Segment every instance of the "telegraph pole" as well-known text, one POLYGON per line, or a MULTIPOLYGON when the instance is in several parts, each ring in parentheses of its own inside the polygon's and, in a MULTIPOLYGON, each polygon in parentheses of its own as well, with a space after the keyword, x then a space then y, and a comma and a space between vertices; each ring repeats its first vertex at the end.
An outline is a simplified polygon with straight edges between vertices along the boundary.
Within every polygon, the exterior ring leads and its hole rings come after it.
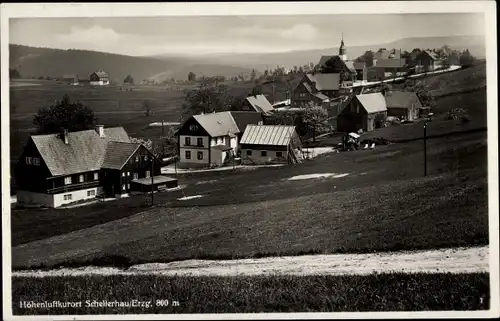
POLYGON ((153 206, 154 202, 154 178, 153 180, 154 174, 154 155, 151 159, 151 206, 153 206))
POLYGON ((427 133, 427 120, 425 120, 424 123, 424 176, 427 176, 427 153, 426 149, 427 133))

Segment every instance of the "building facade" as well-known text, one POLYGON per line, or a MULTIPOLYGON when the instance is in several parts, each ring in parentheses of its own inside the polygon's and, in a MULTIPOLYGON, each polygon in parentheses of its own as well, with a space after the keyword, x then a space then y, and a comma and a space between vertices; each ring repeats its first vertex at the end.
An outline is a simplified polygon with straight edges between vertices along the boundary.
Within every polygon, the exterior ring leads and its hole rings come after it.
POLYGON ((338 115, 337 120, 337 132, 356 132, 360 130, 367 131, 371 131, 377 127, 377 122, 385 122, 387 115, 387 110, 385 98, 381 93, 373 93, 369 94, 363 94, 354 96, 338 115))
POLYGON ((102 71, 97 71, 93 73, 89 76, 90 84, 90 85, 99 86, 108 85, 110 84, 109 75, 105 72, 101 70, 102 71))

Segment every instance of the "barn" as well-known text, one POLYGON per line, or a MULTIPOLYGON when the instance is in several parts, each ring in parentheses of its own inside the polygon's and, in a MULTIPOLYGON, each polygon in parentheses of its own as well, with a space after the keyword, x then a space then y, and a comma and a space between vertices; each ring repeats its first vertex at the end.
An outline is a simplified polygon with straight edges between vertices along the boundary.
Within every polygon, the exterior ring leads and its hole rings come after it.
POLYGON ((301 142, 294 126, 274 125, 248 125, 245 130, 240 142, 242 164, 252 165, 263 164, 277 164, 281 163, 285 164, 298 163, 297 150, 301 148, 301 142))
POLYGON ((387 115, 400 118, 403 117, 406 119, 411 121, 417 119, 419 116, 419 112, 422 108, 422 104, 418 96, 415 92, 391 91, 387 91, 385 95, 387 107, 387 115))
POLYGON ((372 93, 366 94, 356 95, 340 113, 337 118, 337 132, 355 132, 359 130, 370 131, 376 128, 377 121, 385 122, 387 115, 387 106, 385 97, 380 93, 372 93))

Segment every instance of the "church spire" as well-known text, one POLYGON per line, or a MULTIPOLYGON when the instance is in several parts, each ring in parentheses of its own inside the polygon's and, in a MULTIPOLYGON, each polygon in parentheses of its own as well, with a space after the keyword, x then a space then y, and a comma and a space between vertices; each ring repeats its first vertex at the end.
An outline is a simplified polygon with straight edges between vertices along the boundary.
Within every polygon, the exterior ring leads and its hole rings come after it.
POLYGON ((347 60, 345 44, 344 45, 343 32, 341 35, 341 41, 339 49, 339 55, 344 61, 347 60))

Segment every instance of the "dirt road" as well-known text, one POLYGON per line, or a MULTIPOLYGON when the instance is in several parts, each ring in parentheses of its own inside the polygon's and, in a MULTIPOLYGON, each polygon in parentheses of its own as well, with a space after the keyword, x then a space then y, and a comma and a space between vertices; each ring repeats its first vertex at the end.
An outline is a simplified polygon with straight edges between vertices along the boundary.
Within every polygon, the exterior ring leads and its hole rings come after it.
POLYGON ((158 275, 211 276, 263 275, 276 274, 301 275, 321 274, 326 275, 363 275, 375 273, 398 272, 413 273, 417 272, 432 273, 466 273, 489 272, 489 247, 485 247, 457 248, 425 251, 403 252, 392 252, 368 254, 346 254, 275 257, 256 259, 224 260, 217 261, 209 260, 191 260, 168 263, 152 263, 133 266, 126 270, 115 268, 84 267, 75 269, 39 270, 14 272, 12 276, 38 277, 53 276, 70 276, 95 274, 100 275, 135 275, 139 274, 158 275))

